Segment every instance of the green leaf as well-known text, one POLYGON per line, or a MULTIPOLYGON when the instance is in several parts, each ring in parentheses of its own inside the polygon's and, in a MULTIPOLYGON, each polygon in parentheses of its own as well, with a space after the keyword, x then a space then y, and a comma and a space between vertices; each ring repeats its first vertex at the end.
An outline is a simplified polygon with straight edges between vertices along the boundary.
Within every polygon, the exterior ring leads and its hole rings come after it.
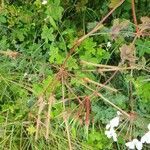
POLYGON ((61 64, 63 61, 63 57, 59 54, 59 50, 57 46, 56 48, 54 45, 51 45, 50 50, 50 58, 49 59, 50 63, 61 64))
POLYGON ((98 62, 97 58, 92 56, 91 54, 85 53, 85 54, 80 56, 81 60, 88 61, 89 62, 98 63, 98 62))
POLYGON ((86 55, 88 53, 89 54, 93 54, 93 56, 96 52, 95 45, 96 47, 96 42, 93 41, 93 38, 90 38, 86 39, 83 43, 82 45, 81 43, 81 48, 80 49, 85 51, 86 55))
POLYGON ((50 16, 49 15, 49 20, 51 24, 54 28, 56 30, 58 30, 58 28, 54 19, 50 16))
POLYGON ((9 44, 6 36, 5 37, 4 35, 0 41, 0 49, 3 50, 7 50, 9 48, 9 44))
POLYGON ((42 30, 42 34, 41 35, 42 39, 44 39, 47 44, 48 42, 49 41, 54 41, 55 38, 53 34, 53 28, 48 28, 45 24, 42 30))
POLYGON ((7 21, 5 17, 4 16, 0 16, 0 23, 6 23, 7 21))
POLYGON ((71 57, 68 61, 67 64, 68 69, 70 70, 74 69, 78 69, 78 67, 76 59, 75 59, 71 57))
POLYGON ((137 92, 140 96, 142 98, 142 102, 150 102, 149 91, 150 93, 150 83, 145 81, 144 77, 141 76, 140 78, 139 76, 135 82, 135 87, 137 92))
POLYGON ((32 125, 30 125, 27 129, 28 133, 31 135, 32 135, 36 132, 36 128, 32 125))
POLYGON ((111 0, 111 3, 109 5, 110 8, 114 8, 120 1, 121 0, 111 0))
POLYGON ((46 13, 47 15, 52 17, 54 20, 59 21, 61 19, 62 15, 63 9, 60 5, 60 0, 53 0, 55 1, 51 0, 50 3, 49 7, 47 7, 46 13))
POLYGON ((136 42, 138 53, 139 51, 139 55, 140 57, 144 55, 145 54, 150 54, 150 41, 146 40, 144 40, 138 39, 136 42))

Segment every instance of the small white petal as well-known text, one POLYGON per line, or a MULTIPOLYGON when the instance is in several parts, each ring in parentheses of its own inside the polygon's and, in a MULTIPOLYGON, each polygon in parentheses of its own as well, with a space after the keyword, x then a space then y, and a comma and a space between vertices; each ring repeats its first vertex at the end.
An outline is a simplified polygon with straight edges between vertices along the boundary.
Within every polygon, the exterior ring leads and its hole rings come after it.
POLYGON ((135 145, 138 141, 137 139, 133 139, 132 141, 135 145))
POLYGON ((25 71, 24 76, 25 77, 28 75, 25 71))
POLYGON ((146 142, 146 136, 145 135, 141 138, 141 142, 144 143, 146 142))
POLYGON ((117 135, 114 131, 113 135, 113 139, 116 143, 117 141, 117 135))
POLYGON ((150 131, 146 133, 146 143, 149 144, 150 144, 150 131))
POLYGON ((129 142, 128 141, 125 145, 130 149, 135 149, 135 143, 134 145, 133 141, 129 142))
POLYGON ((150 144, 150 139, 149 137, 146 141, 147 144, 150 144))
POLYGON ((119 116, 122 115, 120 111, 117 111, 117 115, 119 116))
POLYGON ((111 131, 105 131, 105 135, 110 139, 112 136, 110 132, 111 131))
POLYGON ((150 131, 148 132, 141 138, 141 142, 144 143, 150 144, 150 131))
POLYGON ((109 131, 107 130, 106 129, 105 134, 110 140, 111 136, 116 143, 117 140, 117 135, 114 129, 114 128, 111 127, 109 131))
POLYGON ((42 3, 43 5, 47 4, 47 0, 43 0, 42 3))
POLYGON ((137 149, 138 150, 142 150, 143 146, 142 142, 138 141, 135 145, 137 149))
POLYGON ((28 82, 29 81, 33 80, 30 78, 32 77, 28 78, 28 82))
POLYGON ((107 47, 111 47, 111 43, 109 42, 107 42, 107 47))
POLYGON ((106 127, 107 130, 111 127, 110 124, 107 124, 106 127))
POLYGON ((119 117, 118 116, 114 118, 110 121, 110 126, 113 127, 117 127, 119 124, 119 117))

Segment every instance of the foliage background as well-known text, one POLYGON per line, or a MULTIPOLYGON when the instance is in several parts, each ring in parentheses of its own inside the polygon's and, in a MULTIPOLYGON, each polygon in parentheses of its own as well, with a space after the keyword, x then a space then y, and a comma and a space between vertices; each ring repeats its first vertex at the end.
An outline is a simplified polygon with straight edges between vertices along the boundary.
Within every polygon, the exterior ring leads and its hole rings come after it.
MULTIPOLYGON (((121 60, 119 48, 124 44, 128 44, 132 42, 136 30, 133 22, 131 1, 127 0, 103 23, 104 27, 87 39, 77 48, 75 53, 70 58, 67 62, 66 69, 69 75, 64 79, 66 83, 58 83, 53 92, 53 85, 48 86, 54 79, 71 47, 77 39, 91 30, 98 22, 104 16, 118 3, 118 0, 98 0, 82 0, 78 1, 66 0, 49 0, 46 5, 42 5, 41 0, 29 1, 30 0, 4 1, 0 8, 0 105, 0 145, 1 149, 57 149, 63 150, 68 149, 68 137, 67 133, 68 128, 73 149, 124 149, 124 144, 127 138, 122 135, 115 144, 104 135, 105 126, 110 119, 114 117, 116 113, 116 109, 101 100, 101 98, 94 96, 90 99, 91 106, 90 119, 90 124, 86 123, 85 119, 86 108, 80 106, 76 97, 84 97, 93 93, 81 84, 82 78, 88 78, 96 82, 103 83, 112 75, 113 72, 99 73, 95 67, 82 65, 81 60, 99 64, 112 65, 117 66, 121 60), (48 110, 47 105, 41 113, 42 128, 39 130, 38 139, 39 140, 35 141, 37 115, 39 110, 38 99, 43 92, 45 95, 45 101, 48 102, 48 97, 52 92, 55 96, 55 102, 52 107, 49 115, 51 119, 49 137, 47 142, 45 139, 45 124, 46 114, 48 110), (113 27, 118 17, 120 22, 126 20, 130 21, 127 28, 119 32, 118 37, 114 39, 112 33, 113 27), (62 89, 64 89, 65 99, 68 99, 65 105, 65 111, 63 104, 63 93, 62 89), (64 120, 63 113, 67 112, 68 116, 64 120), (111 47, 106 46, 109 41, 111 43, 111 47), (83 71, 85 70, 96 70, 94 71, 83 71)), ((150 88, 149 76, 150 48, 150 43, 149 36, 145 36, 137 39, 135 43, 137 60, 136 64, 140 65, 144 68, 139 68, 133 71, 132 77, 129 71, 125 70, 117 73, 113 79, 107 84, 112 87, 118 89, 117 93, 111 92, 102 88, 100 92, 112 102, 124 110, 130 112, 129 97, 130 96, 129 81, 133 83, 132 95, 135 102, 134 107, 134 111, 138 113, 138 118, 135 122, 135 129, 133 133, 133 137, 140 136, 146 130, 146 126, 150 120, 150 108, 149 110, 150 100, 149 94, 150 88)), ((141 22, 140 18, 143 16, 149 16, 150 3, 146 0, 135 1, 137 18, 139 25, 141 22)), ((88 84, 91 88, 95 89, 96 85, 88 84)), ((123 134, 128 130, 128 125, 127 125, 123 134)))

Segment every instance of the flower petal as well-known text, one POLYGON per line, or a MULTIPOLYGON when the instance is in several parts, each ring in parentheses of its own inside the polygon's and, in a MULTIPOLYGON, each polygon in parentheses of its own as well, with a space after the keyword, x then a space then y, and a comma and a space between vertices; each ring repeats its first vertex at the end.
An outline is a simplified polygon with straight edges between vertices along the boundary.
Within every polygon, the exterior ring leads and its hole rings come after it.
POLYGON ((118 116, 114 118, 110 121, 110 126, 113 127, 117 127, 119 124, 119 117, 118 116))
POLYGON ((122 115, 120 111, 117 111, 117 115, 119 116, 122 115))
POLYGON ((110 139, 112 136, 110 131, 105 131, 105 135, 110 139))
POLYGON ((133 141, 129 142, 128 141, 125 145, 130 149, 135 149, 135 145, 133 141))
POLYGON ((137 142, 135 146, 136 146, 137 150, 142 150, 143 146, 142 142, 137 142))
POLYGON ((106 127, 107 130, 111 127, 110 124, 107 124, 106 127))
POLYGON ((144 143, 150 144, 150 131, 148 132, 141 138, 141 142, 144 143))
POLYGON ((42 3, 43 5, 47 4, 47 0, 43 0, 42 3))

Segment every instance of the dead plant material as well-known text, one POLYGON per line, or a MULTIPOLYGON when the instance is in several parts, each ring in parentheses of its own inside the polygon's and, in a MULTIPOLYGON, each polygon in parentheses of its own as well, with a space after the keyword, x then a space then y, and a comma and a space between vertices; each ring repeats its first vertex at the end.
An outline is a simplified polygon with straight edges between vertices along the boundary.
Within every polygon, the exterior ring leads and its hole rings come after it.
POLYGON ((83 64, 97 67, 106 68, 116 68, 118 66, 112 66, 108 65, 98 64, 90 62, 89 62, 82 60, 81 59, 81 64, 83 64))
POLYGON ((120 33, 120 31, 127 28, 129 24, 129 21, 127 20, 125 20, 121 22, 120 23, 119 19, 115 19, 113 23, 113 25, 111 29, 111 36, 114 41, 118 36, 120 33))
POLYGON ((111 91, 113 92, 117 92, 117 89, 112 88, 103 84, 101 84, 99 83, 89 79, 90 78, 84 78, 83 81, 85 81, 87 83, 92 83, 96 85, 111 91))
POLYGON ((67 135, 68 141, 69 150, 73 150, 71 142, 70 131, 68 122, 69 116, 68 117, 67 112, 64 112, 63 115, 64 123, 65 121, 67 135))
POLYGON ((86 96, 84 100, 85 100, 85 109, 86 113, 85 120, 85 125, 88 127, 90 123, 90 118, 91 106, 90 97, 86 96))
POLYGON ((48 100, 48 108, 46 120, 46 133, 45 137, 47 141, 49 137, 50 125, 50 119, 51 115, 50 117, 52 106, 55 101, 54 95, 50 95, 49 99, 48 100))
POLYGON ((37 119, 36 123, 36 127, 35 140, 37 140, 38 139, 39 131, 41 120, 41 114, 45 106, 45 104, 43 96, 39 96, 38 103, 39 107, 37 119))
POLYGON ((135 66, 135 62, 137 59, 135 55, 135 46, 133 44, 127 45, 126 44, 122 45, 122 47, 120 49, 120 55, 122 62, 123 65, 126 60, 129 61, 129 65, 131 66, 135 66))
POLYGON ((135 0, 131 0, 132 14, 134 23, 136 27, 136 31, 138 34, 139 30, 136 16, 135 5, 135 0))
POLYGON ((146 16, 145 17, 141 17, 141 21, 142 23, 138 25, 138 26, 140 30, 138 34, 138 37, 143 36, 150 36, 150 18, 146 16))
POLYGON ((146 16, 145 17, 141 17, 141 22, 143 23, 139 25, 139 28, 142 30, 150 29, 150 18, 146 16))
POLYGON ((115 70, 119 71, 130 70, 138 68, 136 66, 132 66, 130 67, 122 67, 110 68, 111 69, 107 68, 109 69, 101 68, 103 69, 99 68, 97 71, 100 73, 106 72, 117 71, 115 70))
POLYGON ((85 71, 89 72, 87 71, 91 72, 90 71, 92 72, 97 71, 102 74, 104 73, 102 72, 107 72, 119 70, 118 71, 128 70, 135 69, 138 67, 136 66, 127 67, 125 66, 112 66, 108 65, 98 64, 90 62, 87 62, 82 60, 81 63, 85 65, 90 65, 91 66, 98 67, 98 69, 90 70, 81 70, 83 71, 87 72, 85 71))
POLYGON ((6 51, 0 51, 0 55, 1 54, 10 58, 15 59, 20 55, 20 53, 15 51, 8 50, 6 51))

